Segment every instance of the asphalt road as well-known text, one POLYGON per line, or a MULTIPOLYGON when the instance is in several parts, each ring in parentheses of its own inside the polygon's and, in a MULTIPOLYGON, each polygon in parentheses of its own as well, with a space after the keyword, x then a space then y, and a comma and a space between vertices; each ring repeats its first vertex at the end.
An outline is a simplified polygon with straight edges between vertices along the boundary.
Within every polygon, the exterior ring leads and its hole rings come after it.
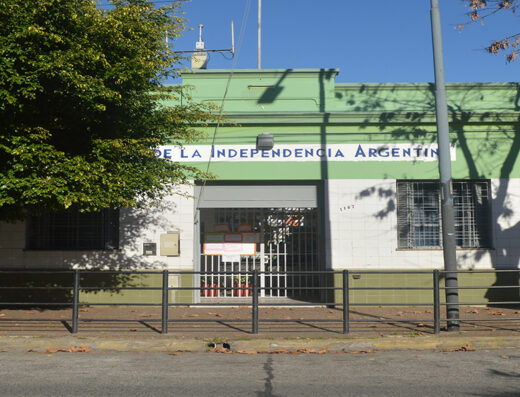
POLYGON ((303 354, 299 355, 277 354, 246 355, 242 354, 186 353, 176 356, 165 353, 16 353, 6 352, 0 353, 0 396, 7 396, 196 396, 404 396, 520 396, 520 353, 516 349, 466 352, 387 352, 363 354, 303 354))

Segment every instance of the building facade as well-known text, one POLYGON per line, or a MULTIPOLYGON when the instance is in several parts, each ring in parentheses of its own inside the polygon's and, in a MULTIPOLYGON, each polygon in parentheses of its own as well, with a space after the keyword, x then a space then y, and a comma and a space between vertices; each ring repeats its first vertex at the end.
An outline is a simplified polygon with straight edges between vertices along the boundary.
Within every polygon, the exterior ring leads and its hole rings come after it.
MULTIPOLYGON (((205 128, 206 139, 183 147, 165 146, 157 148, 157 155, 168 161, 185 162, 211 172, 216 179, 179 188, 179 195, 169 197, 153 208, 123 209, 92 215, 59 214, 0 226, 0 268, 74 268, 167 269, 178 271, 227 272, 232 274, 215 277, 187 273, 172 281, 172 285, 201 285, 205 289, 176 297, 182 301, 244 296, 229 287, 250 284, 246 272, 255 269, 273 273, 261 277, 262 297, 326 300, 320 291, 303 292, 298 288, 325 284, 320 275, 292 275, 291 271, 338 270, 426 270, 443 268, 434 95, 434 84, 335 83, 337 69, 234 70, 224 105, 225 124, 205 128), (256 150, 256 137, 263 132, 275 135, 272 150, 256 150)), ((447 84, 448 97, 458 266, 462 269, 518 268, 520 257, 520 163, 517 156, 520 149, 520 86, 514 83, 447 84)), ((230 70, 196 70, 183 73, 183 81, 195 101, 221 103, 230 77, 230 70)))

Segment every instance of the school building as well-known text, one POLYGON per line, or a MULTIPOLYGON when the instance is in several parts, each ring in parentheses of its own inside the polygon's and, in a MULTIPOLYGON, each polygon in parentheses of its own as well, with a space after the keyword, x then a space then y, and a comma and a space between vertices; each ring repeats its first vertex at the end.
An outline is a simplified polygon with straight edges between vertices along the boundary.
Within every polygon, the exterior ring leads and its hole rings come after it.
MULTIPOLYGON (((248 293, 231 288, 250 284, 248 272, 254 269, 268 273, 260 275, 261 298, 324 301, 324 292, 302 289, 327 283, 320 274, 290 272, 325 270, 426 270, 443 268, 434 87, 432 83, 336 83, 337 69, 234 70, 224 105, 225 125, 205 127, 206 138, 194 145, 157 147, 157 155, 166 160, 184 162, 211 172, 216 179, 178 188, 180 194, 169 197, 156 207, 108 210, 95 214, 62 213, 39 216, 22 223, 0 225, 0 268, 83 268, 168 270, 186 272, 171 279, 172 286, 203 286, 201 291, 179 291, 172 299, 187 302, 244 297, 248 293), (274 148, 264 151, 255 149, 258 134, 274 134, 274 148), (228 272, 219 276, 191 274, 195 272, 228 272)), ((462 269, 517 269, 520 261, 520 124, 520 86, 515 83, 455 83, 447 84, 458 266, 462 269)), ((195 101, 221 103, 231 71, 202 69, 183 72, 183 79, 195 101)), ((496 283, 495 274, 461 274, 461 283, 496 283)), ((352 280, 355 285, 379 281, 366 275, 352 280)), ((114 299, 129 300, 129 295, 112 293, 114 299)), ((423 283, 418 277, 408 276, 410 283, 423 283)), ((140 282, 153 282, 144 276, 140 282)))

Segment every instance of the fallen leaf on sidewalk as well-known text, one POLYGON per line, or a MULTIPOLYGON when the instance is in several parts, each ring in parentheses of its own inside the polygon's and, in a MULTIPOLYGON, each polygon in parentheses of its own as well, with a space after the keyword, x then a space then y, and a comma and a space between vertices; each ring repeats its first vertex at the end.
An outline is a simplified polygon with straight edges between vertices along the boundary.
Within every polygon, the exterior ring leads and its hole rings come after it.
POLYGON ((87 346, 83 345, 79 346, 72 345, 68 350, 68 352, 81 353, 89 353, 90 351, 90 350, 87 346))
POLYGON ((358 350, 354 351, 344 351, 344 353, 351 354, 367 354, 376 353, 376 351, 374 350, 358 350))
POLYGON ((191 314, 190 317, 198 317, 201 315, 197 314, 191 314))
POLYGON ((495 311, 494 312, 490 312, 491 315, 500 316, 504 316, 504 313, 503 312, 495 311))
POLYGON ((211 315, 215 315, 218 313, 209 312, 206 314, 211 315))
POLYGON ((421 323, 419 323, 418 322, 417 327, 425 327, 425 324, 421 323))
POLYGON ((324 354, 328 352, 328 350, 326 349, 319 350, 311 349, 301 349, 297 350, 298 353, 311 354, 324 354))
POLYGON ((69 353, 90 353, 90 349, 86 346, 85 345, 77 346, 73 345, 69 347, 71 348, 66 349, 62 349, 50 348, 45 351, 39 351, 31 349, 26 352, 32 353, 35 353, 52 354, 60 352, 69 353))
POLYGON ((502 355, 501 358, 505 359, 509 359, 509 356, 505 355, 502 355))
POLYGON ((465 346, 457 347, 459 348, 447 349, 441 350, 441 352, 454 352, 465 351, 463 352, 470 351, 474 351, 476 350, 468 345, 463 345, 465 346))
POLYGON ((425 310, 425 313, 433 313, 433 311, 431 310, 425 310))
POLYGON ((250 354, 250 355, 254 354, 258 354, 258 352, 253 350, 238 350, 234 353, 243 354, 250 354))

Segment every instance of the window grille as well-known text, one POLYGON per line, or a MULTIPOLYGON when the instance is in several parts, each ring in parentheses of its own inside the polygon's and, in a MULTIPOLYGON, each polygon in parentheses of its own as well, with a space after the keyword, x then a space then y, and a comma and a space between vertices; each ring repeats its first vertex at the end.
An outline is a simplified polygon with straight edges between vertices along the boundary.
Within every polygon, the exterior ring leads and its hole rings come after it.
POLYGON ((87 213, 82 213, 74 209, 53 213, 46 213, 36 216, 30 217, 27 224, 26 243, 26 248, 31 249, 66 250, 95 250, 114 249, 118 248, 119 218, 119 211, 112 209, 106 209, 99 212, 87 213))
MULTIPOLYGON (((442 247, 441 228, 441 208, 439 183, 434 181, 397 181, 398 248, 425 248, 442 247)), ((490 194, 489 181, 453 181, 454 217, 456 241, 457 246, 463 248, 490 248, 490 194)))

